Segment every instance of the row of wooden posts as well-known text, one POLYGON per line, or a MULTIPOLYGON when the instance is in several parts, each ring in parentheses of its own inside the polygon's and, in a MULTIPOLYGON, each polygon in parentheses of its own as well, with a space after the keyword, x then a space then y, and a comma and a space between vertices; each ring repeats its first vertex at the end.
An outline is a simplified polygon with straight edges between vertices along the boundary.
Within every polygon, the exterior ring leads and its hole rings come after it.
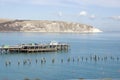
MULTIPOLYGON (((95 56, 85 57, 80 57, 76 58, 72 57, 68 57, 67 59, 60 59, 61 64, 62 63, 67 62, 74 62, 87 61, 96 61, 94 62, 102 61, 106 61, 110 60, 115 61, 120 61, 120 58, 118 57, 112 57, 114 56, 109 57, 105 56, 106 57, 102 57, 94 55, 95 56)), ((23 64, 24 65, 33 63, 32 62, 32 60, 30 59, 24 59, 22 62, 20 61, 17 62, 18 65, 23 64)), ((33 62, 37 63, 41 63, 42 64, 47 62, 47 59, 45 57, 40 59, 35 59, 35 61, 33 62)), ((9 60, 8 59, 5 63, 6 67, 8 65, 10 65, 13 63, 9 60)), ((51 61, 48 61, 52 63, 58 62, 58 60, 54 58, 52 58, 51 61)))

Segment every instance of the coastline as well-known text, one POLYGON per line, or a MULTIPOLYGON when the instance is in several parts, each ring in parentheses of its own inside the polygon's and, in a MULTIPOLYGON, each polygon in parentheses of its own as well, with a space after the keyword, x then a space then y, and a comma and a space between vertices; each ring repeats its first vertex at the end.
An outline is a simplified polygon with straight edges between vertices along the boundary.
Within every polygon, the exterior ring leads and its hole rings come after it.
POLYGON ((76 33, 74 34, 78 33, 82 34, 83 33, 99 33, 104 32, 98 29, 96 29, 92 31, 80 31, 82 32, 74 31, 62 31, 58 32, 52 31, 45 32, 47 31, 0 31, 1 32, 23 32, 28 33, 26 32, 30 33, 28 32, 37 33, 76 33))
POLYGON ((95 33, 102 32, 101 30, 97 28, 90 25, 77 23, 73 22, 57 21, 51 21, 37 20, 39 21, 32 20, 28 21, 30 20, 13 20, 15 21, 3 22, 5 23, 0 23, 0 32, 35 32, 50 33, 95 33))

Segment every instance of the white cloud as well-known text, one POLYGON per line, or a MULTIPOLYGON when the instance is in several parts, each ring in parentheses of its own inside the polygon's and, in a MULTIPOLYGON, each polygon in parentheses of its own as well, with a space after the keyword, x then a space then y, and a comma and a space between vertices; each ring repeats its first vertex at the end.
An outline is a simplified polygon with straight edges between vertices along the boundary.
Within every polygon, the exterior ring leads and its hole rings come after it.
POLYGON ((92 15, 90 14, 86 11, 81 11, 79 14, 79 16, 89 17, 87 18, 91 19, 95 19, 96 17, 93 13, 92 15))
POLYGON ((95 19, 97 17, 93 14, 88 17, 91 19, 95 19))
POLYGON ((110 18, 108 19, 116 20, 120 20, 120 16, 112 16, 107 18, 110 18))
POLYGON ((81 11, 79 14, 79 16, 87 16, 87 12, 85 11, 81 11))
POLYGON ((63 14, 60 10, 58 13, 58 17, 59 15, 60 17, 64 15, 63 14))

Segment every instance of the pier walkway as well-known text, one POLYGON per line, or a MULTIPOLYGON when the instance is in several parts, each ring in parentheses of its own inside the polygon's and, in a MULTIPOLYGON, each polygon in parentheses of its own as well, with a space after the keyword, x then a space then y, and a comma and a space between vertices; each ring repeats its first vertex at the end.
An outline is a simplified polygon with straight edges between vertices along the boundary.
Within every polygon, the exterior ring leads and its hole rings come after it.
POLYGON ((66 43, 60 43, 53 41, 55 42, 51 42, 47 44, 48 43, 44 44, 39 44, 35 43, 27 44, 23 44, 10 46, 8 45, 4 45, 0 47, 0 53, 4 53, 15 52, 23 52, 27 53, 32 52, 53 52, 57 51, 68 50, 69 45, 66 43))

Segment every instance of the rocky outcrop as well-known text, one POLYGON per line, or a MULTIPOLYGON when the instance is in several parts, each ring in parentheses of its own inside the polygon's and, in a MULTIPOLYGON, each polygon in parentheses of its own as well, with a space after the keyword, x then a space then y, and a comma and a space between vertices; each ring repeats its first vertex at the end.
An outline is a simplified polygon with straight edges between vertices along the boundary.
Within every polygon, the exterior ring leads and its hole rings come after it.
POLYGON ((11 20, 8 21, 0 22, 0 30, 1 32, 8 31, 12 31, 27 32, 64 32, 77 33, 81 33, 96 32, 100 32, 102 31, 89 25, 82 24, 78 23, 67 22, 59 21, 55 21, 39 20, 13 20, 9 21, 11 20))

